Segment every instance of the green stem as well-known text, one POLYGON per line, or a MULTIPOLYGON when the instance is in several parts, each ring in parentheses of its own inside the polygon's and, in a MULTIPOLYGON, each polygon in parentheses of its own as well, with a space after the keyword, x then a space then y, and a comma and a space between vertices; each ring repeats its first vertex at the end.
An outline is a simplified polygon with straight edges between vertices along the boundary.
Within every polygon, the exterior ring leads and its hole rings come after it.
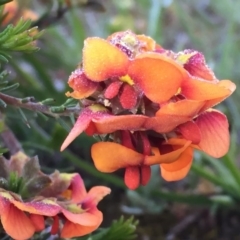
POLYGON ((195 164, 193 164, 191 170, 200 176, 206 179, 214 184, 219 186, 227 192, 239 199, 240 198, 240 194, 238 190, 231 185, 225 182, 223 178, 223 180, 220 178, 216 176, 215 176, 209 172, 200 167, 195 164))
POLYGON ((232 160, 229 155, 228 153, 227 155, 223 157, 223 160, 226 166, 232 174, 232 175, 236 181, 238 186, 237 186, 239 190, 240 186, 240 172, 238 168, 234 162, 232 160))

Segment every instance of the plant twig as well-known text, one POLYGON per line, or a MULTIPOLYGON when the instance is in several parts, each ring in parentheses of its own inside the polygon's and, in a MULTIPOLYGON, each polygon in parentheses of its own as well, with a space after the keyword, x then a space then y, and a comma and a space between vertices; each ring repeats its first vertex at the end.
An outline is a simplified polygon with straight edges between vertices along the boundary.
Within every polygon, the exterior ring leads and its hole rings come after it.
POLYGON ((20 143, 17 139, 12 131, 8 128, 4 122, 4 118, 2 114, 0 112, 0 119, 3 125, 3 129, 0 135, 2 139, 4 144, 9 150, 11 154, 12 155, 20 151, 23 151, 22 147, 20 143))
POLYGON ((80 111, 80 108, 78 107, 67 107, 62 111, 57 113, 52 111, 52 107, 50 106, 48 106, 38 102, 29 101, 25 102, 20 98, 18 98, 1 93, 0 94, 0 99, 4 101, 7 104, 15 107, 24 108, 32 111, 39 112, 46 114, 53 117, 57 118, 60 116, 69 116, 70 114, 74 114, 74 116, 78 116, 80 111))

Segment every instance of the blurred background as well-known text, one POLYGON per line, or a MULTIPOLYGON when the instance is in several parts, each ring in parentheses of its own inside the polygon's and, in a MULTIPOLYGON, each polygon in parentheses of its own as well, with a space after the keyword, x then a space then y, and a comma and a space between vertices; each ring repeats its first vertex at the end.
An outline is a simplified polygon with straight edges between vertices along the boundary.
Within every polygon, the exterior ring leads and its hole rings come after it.
MULTIPOLYGON (((240 239, 240 164, 239 151, 240 109, 240 90, 237 88, 233 96, 217 107, 229 117, 231 136, 231 146, 228 154, 221 159, 215 159, 196 151, 191 171, 184 180, 176 182, 167 182, 161 179, 158 166, 154 166, 151 181, 146 187, 133 191, 127 190, 122 180, 123 172, 120 171, 112 174, 104 174, 97 171, 92 162, 90 154, 90 147, 96 140, 83 134, 74 141, 69 148, 60 154, 59 148, 73 124, 72 117, 53 118, 23 109, 21 113, 16 109, 9 107, 5 111, 5 122, 14 133, 26 152, 30 155, 38 155, 44 172, 51 173, 55 168, 65 172, 78 171, 84 179, 85 183, 88 188, 94 185, 105 185, 111 187, 113 193, 100 203, 100 208, 103 212, 104 218, 103 226, 109 226, 114 219, 118 219, 121 215, 134 216, 139 222, 137 229, 137 240, 170 240, 179 239, 183 240, 208 239, 240 239)), ((68 77, 81 60, 81 53, 84 39, 90 36, 97 36, 105 38, 113 32, 130 29, 136 33, 149 35, 165 48, 176 52, 186 49, 194 49, 203 53, 209 66, 213 69, 218 79, 231 79, 238 87, 240 78, 240 1, 232 0, 223 0, 219 1, 209 0, 134 0, 74 0, 70 1, 38 0, 19 0, 20 11, 24 8, 30 8, 39 15, 40 19, 33 23, 46 31, 37 43, 41 50, 33 54, 14 53, 12 58, 6 66, 11 72, 8 78, 12 83, 19 82, 21 86, 10 94, 19 98, 34 96, 38 102, 50 98, 54 99, 53 105, 59 106, 67 100, 65 92, 69 90, 67 83, 68 77), (71 3, 73 8, 66 7, 66 3, 71 3)))

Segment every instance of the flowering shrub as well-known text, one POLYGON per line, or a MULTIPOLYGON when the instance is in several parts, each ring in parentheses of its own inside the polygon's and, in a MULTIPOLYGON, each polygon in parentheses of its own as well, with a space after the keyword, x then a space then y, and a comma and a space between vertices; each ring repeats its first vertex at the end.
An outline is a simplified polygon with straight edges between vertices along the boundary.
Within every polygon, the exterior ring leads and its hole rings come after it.
POLYGON ((229 146, 229 137, 228 122, 225 115, 212 107, 229 97, 235 89, 235 84, 228 80, 218 80, 212 71, 206 64, 204 57, 201 53, 194 50, 187 50, 177 53, 164 49, 152 39, 144 35, 137 35, 130 31, 116 33, 105 39, 94 37, 85 40, 82 55, 82 62, 79 66, 71 75, 68 82, 73 91, 65 93, 68 96, 80 100, 82 110, 74 126, 65 140, 61 148, 63 150, 80 134, 84 131, 89 135, 99 134, 106 137, 104 141, 96 143, 92 146, 91 154, 95 165, 98 170, 104 172, 113 172, 121 168, 125 168, 125 183, 131 189, 135 189, 140 185, 147 185, 151 175, 151 165, 159 164, 162 177, 168 181, 175 181, 184 178, 190 169, 193 157, 193 149, 198 149, 214 157, 219 158, 227 153, 229 146))

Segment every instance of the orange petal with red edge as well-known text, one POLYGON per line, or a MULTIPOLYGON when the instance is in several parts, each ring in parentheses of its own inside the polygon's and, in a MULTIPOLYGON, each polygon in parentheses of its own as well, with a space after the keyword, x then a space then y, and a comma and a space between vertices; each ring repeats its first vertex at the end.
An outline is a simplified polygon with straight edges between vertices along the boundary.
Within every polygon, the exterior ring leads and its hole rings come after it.
MULTIPOLYGON (((144 161, 144 165, 151 165, 163 163, 171 163, 175 161, 179 158, 179 157, 185 150, 186 149, 190 146, 191 142, 192 141, 188 141, 184 140, 184 144, 180 144, 181 147, 177 149, 167 153, 161 154, 157 154, 159 153, 155 152, 155 156, 145 156, 144 161)), ((168 144, 168 143, 169 142, 165 143, 168 144)), ((154 151, 154 148, 153 149, 154 151)))
POLYGON ((81 99, 85 98, 89 96, 95 92, 99 84, 88 79, 87 78, 81 69, 76 69, 70 76, 68 82, 69 86, 74 90, 72 93, 68 92, 66 94, 67 97, 71 97, 77 99, 81 99))
POLYGON ((133 80, 135 84, 137 84, 147 97, 152 101, 158 103, 164 102, 169 100, 172 96, 176 94, 183 80, 188 77, 187 72, 179 65, 169 58, 157 53, 144 53, 138 55, 136 59, 131 62, 128 70, 128 74, 133 80))
POLYGON ((198 144, 201 140, 201 134, 200 130, 195 122, 191 121, 189 121, 187 122, 182 124, 177 127, 179 128, 177 128, 184 138, 188 140, 192 141, 193 144, 198 144))
POLYGON ((69 221, 66 221, 62 229, 61 234, 61 238, 66 239, 67 237, 67 239, 75 237, 80 237, 89 234, 98 228, 100 224, 93 226, 85 226, 73 223, 69 221))
POLYGON ((205 81, 200 79, 196 79, 192 78, 187 80, 183 82, 181 89, 181 94, 182 94, 187 98, 188 98, 192 100, 202 100, 200 101, 206 100, 210 100, 222 98, 222 100, 231 95, 234 90, 236 89, 236 85, 232 82, 228 80, 222 80, 218 83, 214 83, 209 81, 205 81))
POLYGON ((79 224, 85 226, 93 226, 99 223, 99 215, 98 210, 96 210, 92 213, 88 212, 78 213, 73 213, 67 210, 63 209, 62 208, 62 212, 65 217, 70 221, 74 223, 79 224))
POLYGON ((5 213, 1 215, 1 222, 4 229, 7 234, 14 239, 28 239, 32 237, 35 232, 35 228, 33 224, 24 212, 15 207, 14 205, 10 204, 8 209, 5 213))
POLYGON ((193 117, 197 115, 198 113, 202 108, 205 105, 206 101, 197 101, 185 99, 175 102, 172 102, 162 105, 158 111, 156 112, 156 116, 161 116, 162 114, 169 115, 184 116, 192 118, 193 117))
POLYGON ((30 214, 29 217, 31 221, 35 228, 36 233, 37 232, 42 231, 45 227, 44 217, 41 215, 34 214, 30 214))
POLYGON ((53 216, 60 212, 60 206, 55 202, 51 199, 44 199, 40 201, 25 202, 21 202, 16 200, 13 200, 11 201, 14 206, 21 210, 29 213, 42 215, 47 216, 53 216))
POLYGON ((175 181, 183 179, 188 173, 191 167, 193 156, 193 149, 189 147, 181 154, 177 160, 171 163, 167 164, 160 164, 161 172, 162 177, 167 181, 175 181))
POLYGON ((93 144, 93 145, 91 149, 91 155, 93 159, 95 166, 99 171, 104 172, 113 172, 121 168, 125 168, 129 166, 135 166, 140 165, 143 161, 143 155, 133 150, 119 144, 112 142, 100 142, 93 144))
POLYGON ((220 112, 212 109, 211 111, 207 111, 202 114, 196 119, 196 123, 201 133, 201 140, 199 144, 197 145, 201 148, 200 149, 213 157, 214 157, 218 158, 223 156, 228 152, 230 141, 229 130, 229 126, 228 121, 226 116, 220 112))
POLYGON ((103 81, 111 77, 117 77, 126 75, 127 70, 129 62, 127 55, 119 49, 105 40, 100 38, 95 37, 93 38, 89 38, 84 41, 83 56, 83 68, 84 72, 88 78, 94 81, 98 82, 103 81))
POLYGON ((91 198, 91 199, 94 203, 95 204, 97 205, 103 198, 104 197, 109 194, 110 194, 111 190, 110 188, 103 186, 95 186, 91 188, 87 194, 87 197, 85 198, 91 198))
POLYGON ((141 129, 144 127, 144 124, 148 118, 149 117, 147 117, 143 115, 124 115, 120 116, 109 116, 108 118, 95 120, 94 118, 93 121, 94 122, 98 132, 102 134, 107 133, 111 133, 116 131, 117 130, 131 130, 133 131, 141 129))
POLYGON ((152 117, 147 120, 144 126, 145 129, 151 129, 159 133, 166 133, 171 131, 177 127, 177 126, 190 120, 190 118, 186 116, 171 115, 163 114, 158 114, 158 116, 156 117, 152 117))

